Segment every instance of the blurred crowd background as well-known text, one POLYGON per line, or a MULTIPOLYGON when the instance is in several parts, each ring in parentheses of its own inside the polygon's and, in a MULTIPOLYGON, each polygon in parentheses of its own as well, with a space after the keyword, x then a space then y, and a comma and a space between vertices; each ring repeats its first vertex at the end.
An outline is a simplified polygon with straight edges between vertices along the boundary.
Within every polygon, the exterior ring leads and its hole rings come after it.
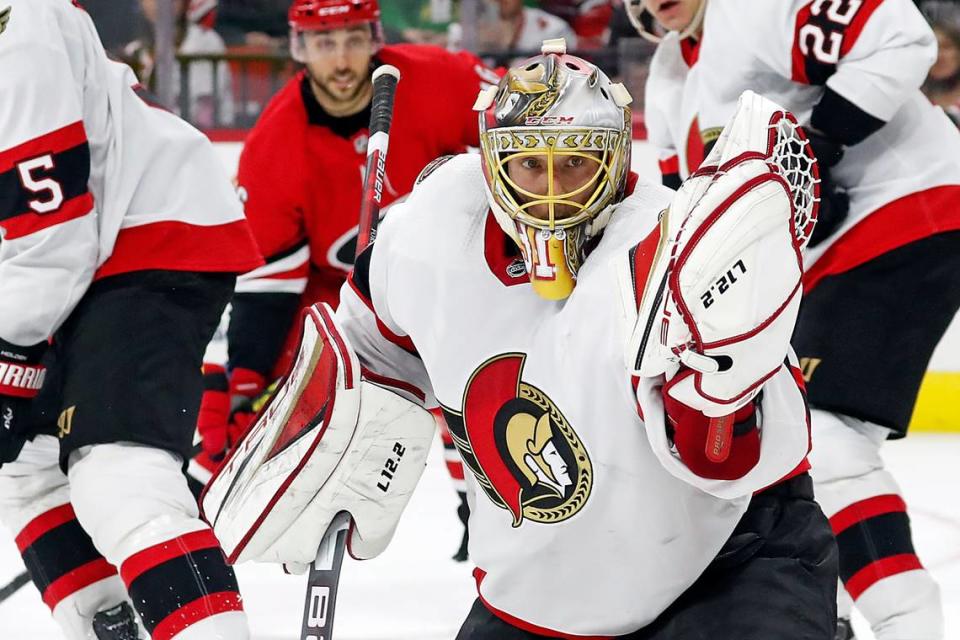
MULTIPOLYGON (((203 130, 242 130, 251 127, 268 100, 297 69, 289 56, 287 14, 290 0, 82 0, 97 25, 106 48, 115 57, 132 65, 143 85, 156 94, 163 103, 203 130)), ((428 43, 453 50, 466 49, 478 54, 493 68, 537 52, 542 39, 566 37, 570 50, 601 65, 609 74, 624 82, 634 97, 635 133, 642 138, 643 89, 654 44, 639 38, 627 19, 622 0, 380 0, 384 32, 388 43, 428 43)), ((936 32, 940 54, 923 88, 929 97, 960 122, 960 4, 955 0, 917 0, 936 32)))

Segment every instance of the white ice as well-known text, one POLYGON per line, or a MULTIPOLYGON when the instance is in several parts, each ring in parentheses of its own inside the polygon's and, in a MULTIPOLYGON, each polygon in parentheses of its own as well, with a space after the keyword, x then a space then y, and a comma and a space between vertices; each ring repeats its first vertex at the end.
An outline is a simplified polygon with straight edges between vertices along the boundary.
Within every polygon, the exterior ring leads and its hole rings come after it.
MULTIPOLYGON (((444 468, 440 447, 436 447, 417 493, 412 500, 390 548, 379 558, 365 562, 345 561, 336 618, 336 640, 452 640, 475 596, 471 566, 450 561, 460 539, 460 525, 454 513, 457 502, 444 468)), ((957 497, 956 466, 960 461, 960 435, 913 434, 905 440, 886 443, 883 454, 902 485, 910 509, 918 554, 941 584, 947 618, 947 640, 960 638, 960 501, 957 497)), ((245 565, 237 570, 255 640, 294 640, 298 638, 303 602, 303 577, 285 575, 277 566, 245 565)), ((0 606, 0 640, 52 640, 61 637, 35 589, 29 584, 0 606)), ((8 534, 0 540, 0 583, 4 583, 24 567, 8 534)), ((873 639, 860 620, 858 639, 873 639)))

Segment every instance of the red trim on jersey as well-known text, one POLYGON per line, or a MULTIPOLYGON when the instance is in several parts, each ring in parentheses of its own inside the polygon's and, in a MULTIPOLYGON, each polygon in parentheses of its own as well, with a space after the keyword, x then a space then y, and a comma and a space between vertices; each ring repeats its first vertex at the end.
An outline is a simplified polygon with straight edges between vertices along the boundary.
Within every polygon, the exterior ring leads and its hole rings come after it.
POLYGON ((681 54, 684 61, 688 67, 692 67, 697 63, 699 56, 700 48, 702 40, 695 40, 691 36, 680 41, 681 54))
POLYGON ((112 254, 96 272, 94 280, 122 273, 151 269, 186 271, 244 273, 264 264, 245 218, 231 222, 217 225, 206 226, 177 221, 164 221, 120 229, 112 254))
POLYGON ((87 192, 66 201, 54 212, 46 214, 39 214, 32 211, 25 212, 0 222, 0 226, 8 230, 5 239, 8 241, 23 237, 44 229, 84 216, 92 211, 94 204, 92 194, 87 192))
POLYGON ((849 578, 844 584, 847 591, 854 600, 858 599, 867 589, 882 579, 904 572, 922 569, 923 567, 918 557, 914 554, 901 554, 879 559, 869 564, 849 578))
POLYGON ((67 503, 49 510, 36 517, 27 524, 15 538, 15 542, 21 554, 38 539, 50 531, 76 518, 74 510, 71 504, 67 503))
POLYGON ((613 636, 588 636, 568 634, 535 625, 495 608, 485 599, 480 591, 481 584, 487 573, 478 567, 473 572, 477 587, 478 596, 483 605, 492 613, 503 621, 514 627, 531 633, 549 638, 558 638, 564 640, 610 640, 613 636))
POLYGON ((6 150, 0 151, 0 174, 8 171, 21 161, 46 154, 54 154, 78 146, 88 141, 82 121, 77 121, 6 150))
POLYGON ((378 316, 373 306, 372 301, 365 296, 358 288, 353 280, 353 272, 351 271, 346 280, 347 283, 356 295, 371 312, 374 316, 378 330, 385 339, 413 355, 419 357, 415 346, 409 336, 401 336, 391 331, 378 316))
POLYGON ((678 174, 680 169, 679 164, 679 156, 674 155, 667 158, 668 159, 659 160, 658 163, 661 175, 678 174))
MULTIPOLYGON (((658 224, 635 248, 632 267, 633 283, 635 298, 635 303, 638 311, 641 305, 642 299, 647 287, 650 274, 661 243, 662 224, 658 224)), ((659 283, 650 283, 652 287, 657 287, 659 283)), ((655 295, 655 291, 650 291, 651 295, 655 295)))
POLYGON ((193 552, 213 548, 219 548, 219 543, 211 529, 207 529, 191 532, 149 547, 132 555, 123 562, 120 569, 120 573, 126 586, 130 586, 134 580, 151 569, 170 560, 188 555, 193 552))
POLYGON ((346 280, 347 283, 355 294, 372 313, 376 314, 371 300, 362 293, 354 281, 354 272, 350 271, 346 280))
POLYGON ((417 349, 409 336, 401 336, 391 331, 383 322, 379 317, 376 317, 376 324, 378 329, 383 337, 400 348, 414 355, 418 355, 417 349))
POLYGON ((217 128, 215 129, 207 129, 203 131, 210 141, 215 143, 226 142, 244 142, 250 130, 238 128, 217 128))
POLYGON ((517 277, 511 276, 508 271, 509 267, 518 260, 518 254, 510 255, 506 250, 506 241, 505 234, 496 220, 492 211, 488 211, 484 231, 484 258, 491 273, 506 287, 530 283, 526 270, 517 277))
POLYGON ((374 383, 391 387, 405 391, 416 397, 422 402, 425 402, 425 393, 415 386, 405 381, 378 374, 365 368, 362 368, 363 377, 374 383))
POLYGON ((849 230, 818 259, 806 272, 803 279, 805 293, 810 293, 823 278, 850 270, 880 255, 923 238, 947 231, 960 230, 960 185, 948 185, 928 189, 908 195, 893 201, 875 211, 860 221, 849 230))
POLYGON ((447 460, 445 462, 450 477, 455 480, 465 480, 463 466, 462 462, 447 460))
POLYGON ((848 528, 858 523, 877 516, 889 513, 906 512, 906 505, 902 498, 895 494, 886 494, 869 498, 852 504, 844 508, 828 519, 835 536, 839 534, 848 528))
POLYGON ((863 4, 859 7, 850 24, 846 27, 840 49, 840 59, 846 56, 855 44, 860 35, 873 13, 879 6, 883 0, 864 0, 863 4))
POLYGON ((43 601, 52 611, 61 601, 79 591, 97 582, 117 575, 116 568, 109 564, 103 557, 91 561, 74 569, 55 580, 45 589, 42 595, 43 601))
POLYGON ((225 591, 206 595, 180 607, 157 624, 152 633, 153 640, 169 640, 184 630, 200 621, 215 615, 230 612, 243 612, 242 599, 239 593, 234 591, 225 591))
POLYGON ((699 127, 698 118, 694 117, 692 121, 687 135, 686 154, 686 160, 688 175, 694 175, 698 170, 705 158, 705 149, 699 127))

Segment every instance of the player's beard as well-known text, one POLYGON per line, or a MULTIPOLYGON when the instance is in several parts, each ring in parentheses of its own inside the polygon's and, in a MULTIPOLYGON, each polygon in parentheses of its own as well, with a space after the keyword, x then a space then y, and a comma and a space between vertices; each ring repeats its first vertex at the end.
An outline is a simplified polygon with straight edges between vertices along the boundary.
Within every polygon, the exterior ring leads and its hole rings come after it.
POLYGON ((311 73, 310 78, 311 83, 315 89, 321 93, 329 102, 339 108, 345 108, 357 101, 361 94, 368 89, 370 82, 370 77, 365 77, 361 78, 351 71, 347 74, 339 75, 335 73, 328 76, 322 80, 318 80, 316 76, 311 73), (353 79, 355 82, 353 89, 347 94, 330 89, 336 81, 342 79, 353 79))

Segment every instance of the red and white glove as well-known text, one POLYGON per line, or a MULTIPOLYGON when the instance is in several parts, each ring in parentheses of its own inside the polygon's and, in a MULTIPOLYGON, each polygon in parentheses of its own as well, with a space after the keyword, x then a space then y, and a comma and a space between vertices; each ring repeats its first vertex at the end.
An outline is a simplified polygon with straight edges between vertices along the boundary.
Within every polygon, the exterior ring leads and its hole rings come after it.
POLYGON ((688 468, 700 477, 721 480, 734 480, 745 476, 759 462, 761 446, 757 412, 756 408, 760 400, 759 396, 729 414, 717 417, 710 417, 678 400, 672 393, 678 386, 691 381, 694 371, 684 367, 661 389, 669 436, 680 458, 688 468))
POLYGON ((21 347, 0 339, 0 464, 15 460, 23 446, 26 432, 29 427, 31 401, 38 393, 43 384, 47 369, 40 363, 48 345, 46 341, 30 347, 21 347))
POLYGON ((216 364, 205 363, 203 367, 204 381, 204 393, 201 400, 197 427, 203 451, 213 462, 219 462, 244 433, 255 415, 255 400, 262 395, 266 387, 266 379, 260 374, 252 370, 241 368, 234 369, 228 377, 224 367, 216 364))

